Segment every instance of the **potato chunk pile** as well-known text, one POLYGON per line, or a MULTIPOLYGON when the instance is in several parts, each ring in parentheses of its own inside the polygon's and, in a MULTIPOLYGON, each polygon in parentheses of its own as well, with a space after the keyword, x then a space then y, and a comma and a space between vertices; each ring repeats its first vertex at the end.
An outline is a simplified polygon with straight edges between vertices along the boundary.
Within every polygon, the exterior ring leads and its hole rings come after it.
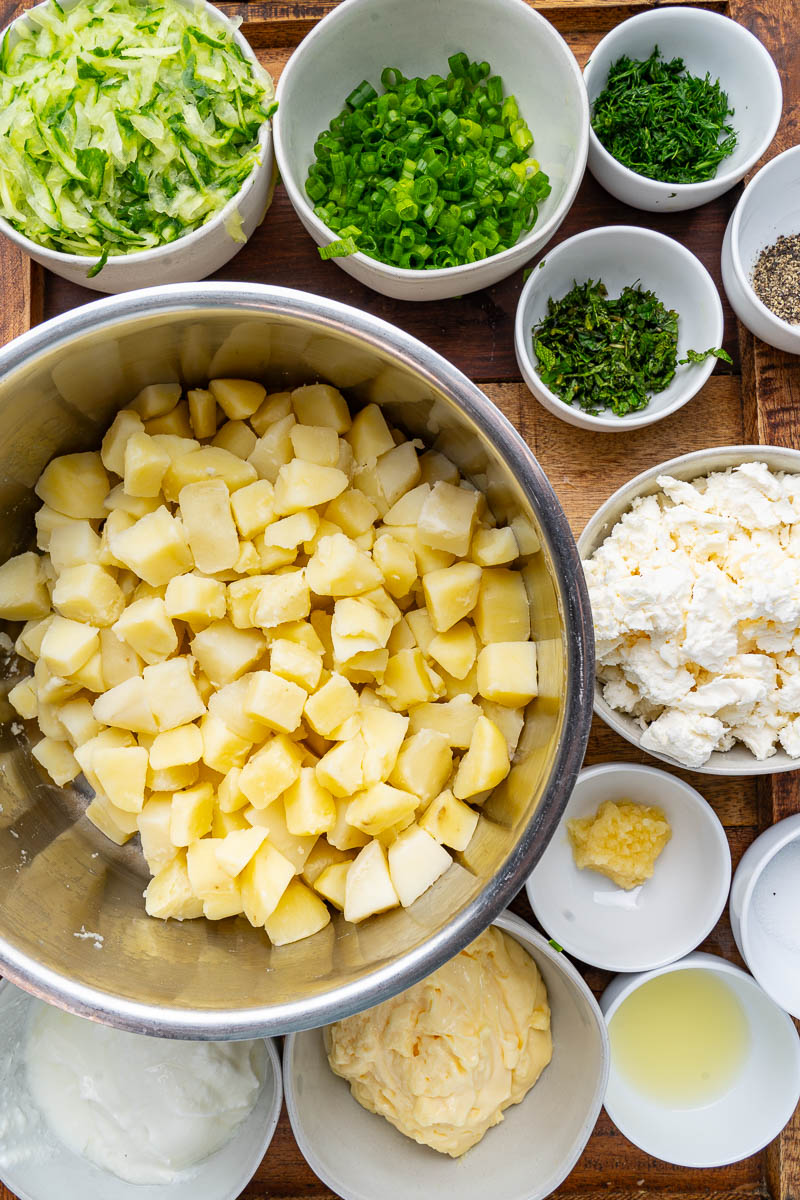
POLYGON ((183 397, 179 384, 148 385, 113 421, 98 452, 63 455, 47 465, 36 487, 38 548, 0 566, 0 617, 25 622, 15 647, 35 668, 9 695, 22 718, 37 718, 43 736, 32 752, 58 786, 83 773, 95 794, 86 816, 118 845, 138 833, 152 878, 146 892, 147 913, 165 919, 245 917, 279 946, 313 934, 330 921, 329 902, 351 922, 415 900, 450 866, 451 852, 466 849, 479 819, 475 807, 508 773, 523 723, 523 708, 537 692, 536 647, 530 640, 529 605, 512 528, 497 528, 482 498, 447 459, 391 429, 374 403, 352 415, 342 394, 324 383, 268 395, 259 382, 218 378, 183 397))

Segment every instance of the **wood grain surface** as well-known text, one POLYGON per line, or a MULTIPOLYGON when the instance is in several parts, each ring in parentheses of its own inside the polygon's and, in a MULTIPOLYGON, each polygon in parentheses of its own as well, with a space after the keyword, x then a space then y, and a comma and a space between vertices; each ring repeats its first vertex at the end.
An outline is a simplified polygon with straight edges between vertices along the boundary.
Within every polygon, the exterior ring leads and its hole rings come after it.
MULTIPOLYGON (((513 352, 513 319, 523 281, 522 272, 481 293, 433 305, 405 304, 372 293, 331 263, 322 263, 280 186, 266 221, 245 249, 214 278, 281 284, 323 294, 374 312, 427 342, 476 380, 523 434, 545 469, 577 534, 604 498, 638 471, 677 454, 705 447, 747 441, 800 447, 800 360, 770 349, 738 327, 722 292, 719 265, 722 234, 740 189, 689 213, 656 216, 630 209, 613 200, 587 175, 573 208, 552 244, 595 225, 629 223, 659 229, 687 245, 706 264, 722 294, 725 311, 725 345, 735 360, 731 368, 718 368, 697 398, 678 413, 656 425, 621 435, 597 435, 565 425, 540 407, 520 381, 513 352)), ((797 1116, 765 1152, 728 1167, 702 1171, 671 1166, 644 1155, 619 1135, 603 1112, 582 1159, 555 1195, 593 1200, 638 1200, 656 1193, 665 1200, 728 1200, 755 1195, 790 1200, 800 1197, 800 1123, 797 1116)), ((753 779, 716 778, 675 771, 704 794, 726 827, 734 865, 761 828, 800 808, 796 773, 753 779)), ((701 5, 734 16, 762 39, 775 57, 784 84, 784 119, 768 157, 800 141, 800 0, 732 0, 701 5)), ((42 272, 5 240, 0 248, 0 341, 4 343, 39 321, 96 298, 94 294, 42 272)), ((243 31, 276 78, 294 47, 316 22, 334 8, 336 0, 290 3, 223 3, 220 7, 243 18, 243 31)), ((329 1200, 333 1195, 318 1181, 297 1150, 285 1110, 267 1157, 242 1195, 250 1200, 329 1200)), ((537 0, 535 5, 560 29, 582 65, 601 36, 623 18, 655 5, 637 0, 537 0)), ((652 761, 595 720, 586 761, 652 761)), ((703 946, 739 963, 726 914, 703 946)), ((609 977, 589 967, 583 972, 594 991, 601 991, 609 977)), ((526 919, 533 919, 523 892, 511 907, 526 919)), ((0 0, 2 24, 18 12, 15 4, 0 0)), ((0 1183, 0 1200, 16 1199, 0 1183)))

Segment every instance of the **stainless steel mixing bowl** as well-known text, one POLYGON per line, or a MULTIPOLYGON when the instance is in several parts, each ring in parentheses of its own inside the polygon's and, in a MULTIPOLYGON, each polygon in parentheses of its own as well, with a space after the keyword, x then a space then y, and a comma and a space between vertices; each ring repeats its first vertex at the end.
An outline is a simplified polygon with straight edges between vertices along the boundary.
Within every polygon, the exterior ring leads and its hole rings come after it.
POLYGON ((0 562, 32 542, 33 485, 46 462, 56 453, 95 448, 115 411, 147 383, 176 379, 193 386, 220 374, 260 378, 275 389, 323 378, 344 389, 356 403, 373 401, 384 407, 392 421, 448 454, 486 495, 500 522, 516 518, 539 656, 540 695, 529 707, 516 763, 506 781, 492 793, 469 849, 416 904, 351 926, 339 919, 310 939, 276 949, 243 919, 160 923, 145 916, 142 895, 148 877, 136 841, 117 849, 82 817, 89 787, 56 788, 46 781, 29 754, 28 731, 15 722, 5 695, 27 665, 4 652, 0 726, 0 969, 22 987, 65 1008, 129 1029, 167 1036, 221 1039, 280 1033, 315 1026, 377 1003, 423 977, 475 938, 517 893, 555 828, 582 761, 590 721, 594 673, 590 611, 577 552, 563 512, 532 452, 486 396, 452 365, 413 338, 366 313, 311 295, 275 287, 235 284, 165 286, 98 301, 39 326, 0 352, 0 562))

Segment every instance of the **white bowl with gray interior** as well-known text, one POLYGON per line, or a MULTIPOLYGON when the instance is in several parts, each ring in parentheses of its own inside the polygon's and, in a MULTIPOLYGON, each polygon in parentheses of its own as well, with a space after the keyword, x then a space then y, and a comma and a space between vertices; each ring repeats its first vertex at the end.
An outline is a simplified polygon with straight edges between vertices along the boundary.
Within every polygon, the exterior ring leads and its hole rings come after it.
POLYGON ((606 86, 610 67, 623 55, 640 60, 648 58, 656 45, 665 59, 682 58, 689 73, 703 78, 709 73, 712 82, 718 79, 734 113, 728 120, 737 133, 737 144, 732 154, 721 161, 713 178, 703 182, 684 184, 652 180, 618 163, 590 128, 588 164, 591 174, 614 197, 638 209, 656 212, 683 211, 703 205, 726 192, 742 179, 771 145, 783 111, 781 79, 770 55, 759 40, 736 21, 703 8, 674 6, 653 8, 617 24, 594 48, 583 73, 591 106, 606 86))
POLYGON ((521 919, 506 911, 493 923, 516 939, 534 958, 546 985, 552 1016, 553 1058, 537 1082, 520 1103, 505 1110, 504 1116, 464 1158, 454 1160, 404 1136, 383 1118, 366 1110, 352 1097, 348 1083, 330 1070, 320 1028, 287 1037, 284 1050, 284 1073, 287 1108, 297 1144, 309 1164, 323 1182, 345 1200, 434 1200, 455 1191, 461 1200, 484 1200, 489 1185, 493 1200, 541 1200, 559 1186, 577 1162, 594 1128, 604 1098, 609 1068, 608 1033, 598 1006, 588 987, 568 959, 521 919))
MULTIPOLYGON (((688 481, 747 462, 759 461, 766 463, 770 470, 800 473, 800 451, 771 446, 739 445, 696 451, 661 463, 641 473, 619 489, 600 507, 584 528, 578 540, 579 553, 582 560, 586 561, 603 542, 623 515, 630 509, 635 499, 660 492, 657 477, 665 474, 688 481)), ((800 760, 792 758, 781 749, 765 760, 757 760, 745 746, 738 743, 726 752, 714 751, 705 764, 691 769, 702 774, 737 776, 770 774, 800 769, 800 760)), ((634 717, 614 709, 604 700, 600 683, 595 680, 594 711, 612 729, 637 748, 641 748, 642 729, 634 717)), ((672 766, 684 765, 670 757, 648 750, 649 754, 672 766)))

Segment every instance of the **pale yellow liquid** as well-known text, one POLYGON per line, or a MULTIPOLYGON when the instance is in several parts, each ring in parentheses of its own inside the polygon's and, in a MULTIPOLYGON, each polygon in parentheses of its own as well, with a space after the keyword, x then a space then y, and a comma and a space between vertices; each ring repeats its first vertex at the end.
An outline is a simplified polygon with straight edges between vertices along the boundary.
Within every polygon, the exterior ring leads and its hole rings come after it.
POLYGON ((660 1103, 679 1108, 704 1107, 728 1091, 745 1063, 751 1043, 746 1013, 733 989, 719 976, 705 970, 685 969, 657 976, 629 996, 610 1019, 609 1028, 613 1062, 620 1075, 640 1093, 660 1103))

